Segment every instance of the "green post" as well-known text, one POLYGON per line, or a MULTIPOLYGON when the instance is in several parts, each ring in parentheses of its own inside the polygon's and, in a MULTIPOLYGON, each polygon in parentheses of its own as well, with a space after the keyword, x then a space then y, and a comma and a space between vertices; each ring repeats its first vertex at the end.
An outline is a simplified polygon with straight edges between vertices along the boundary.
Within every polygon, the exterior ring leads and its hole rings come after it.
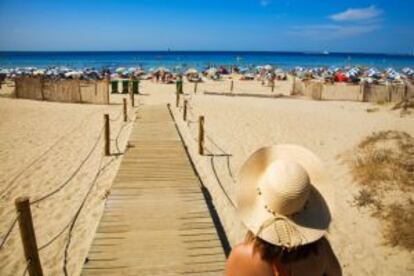
POLYGON ((177 80, 176 83, 176 87, 177 91, 175 91, 179 94, 183 94, 183 82, 181 78, 177 80))
POLYGON ((132 80, 132 88, 133 94, 139 94, 139 82, 140 84, 139 80, 132 80))
POLYGON ((114 93, 118 93, 118 82, 117 80, 113 80, 112 82, 111 80, 111 91, 112 95, 114 93))
POLYGON ((127 80, 123 80, 122 83, 123 84, 122 87, 122 93, 124 94, 128 94, 129 90, 129 81, 127 80))

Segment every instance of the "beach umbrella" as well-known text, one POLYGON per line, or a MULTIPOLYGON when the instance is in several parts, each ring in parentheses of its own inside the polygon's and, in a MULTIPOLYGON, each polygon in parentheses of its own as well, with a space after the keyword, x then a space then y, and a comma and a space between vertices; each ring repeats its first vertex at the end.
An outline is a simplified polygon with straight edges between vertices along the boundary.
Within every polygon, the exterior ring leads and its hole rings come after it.
POLYGON ((80 78, 82 76, 82 72, 78 71, 71 71, 64 73, 64 76, 67 78, 80 78))
POLYGON ((127 69, 123 67, 120 67, 116 69, 115 72, 119 74, 121 74, 127 69))
POLYGON ((265 65, 263 68, 266 70, 270 71, 274 69, 273 68, 271 65, 265 65))
POLYGON ((166 68, 164 67, 160 67, 156 69, 155 72, 168 72, 170 71, 166 68))
POLYGON ((217 68, 211 67, 213 68, 208 68, 210 69, 206 70, 206 74, 209 76, 213 76, 217 74, 218 72, 217 68))
POLYGON ((44 73, 44 70, 35 70, 34 72, 33 70, 33 75, 36 76, 40 75, 44 75, 45 71, 44 73))
POLYGON ((1 69, 0 71, 0 75, 1 74, 7 75, 10 74, 11 71, 7 69, 1 69))
POLYGON ((194 74, 198 74, 198 72, 195 68, 192 68, 188 69, 185 73, 185 75, 194 74))

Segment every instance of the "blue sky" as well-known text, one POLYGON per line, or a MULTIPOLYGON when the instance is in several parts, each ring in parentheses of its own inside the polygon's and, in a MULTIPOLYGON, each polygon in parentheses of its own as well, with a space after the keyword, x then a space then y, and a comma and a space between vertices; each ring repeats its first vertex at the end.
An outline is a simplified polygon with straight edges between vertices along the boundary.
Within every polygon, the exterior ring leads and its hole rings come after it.
POLYGON ((414 51, 414 0, 342 0, 201 0, 70 0, 0 0, 0 50, 165 50, 169 48, 173 50, 245 50, 288 51, 320 51, 406 53, 414 51))

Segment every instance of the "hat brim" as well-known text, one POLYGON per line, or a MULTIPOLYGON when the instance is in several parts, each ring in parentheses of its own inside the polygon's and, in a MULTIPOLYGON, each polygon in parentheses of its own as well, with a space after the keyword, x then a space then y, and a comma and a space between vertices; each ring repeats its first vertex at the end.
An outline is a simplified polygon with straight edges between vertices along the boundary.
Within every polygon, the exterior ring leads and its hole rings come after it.
POLYGON ((318 157, 308 150, 302 147, 295 145, 279 145, 275 146, 263 148, 254 153, 244 164, 240 172, 240 187, 238 188, 237 199, 238 211, 241 218, 246 227, 261 238, 269 243, 290 248, 311 243, 319 239, 325 235, 331 221, 331 217, 330 206, 325 199, 332 199, 331 192, 322 163, 318 157), (266 210, 262 197, 258 195, 257 190, 261 178, 266 168, 273 162, 280 159, 295 162, 301 165, 307 172, 310 178, 312 188, 305 208, 301 211, 293 216, 284 217, 280 220, 275 220, 268 226, 263 227, 265 223, 272 220, 274 216, 266 210))

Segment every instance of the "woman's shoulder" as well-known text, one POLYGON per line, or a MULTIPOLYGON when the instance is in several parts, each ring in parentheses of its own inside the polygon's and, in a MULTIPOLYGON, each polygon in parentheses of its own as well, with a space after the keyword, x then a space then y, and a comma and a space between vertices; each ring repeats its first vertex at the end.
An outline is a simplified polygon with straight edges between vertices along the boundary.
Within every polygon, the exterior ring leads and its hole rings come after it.
POLYGON ((254 250, 254 245, 251 243, 241 243, 234 247, 228 259, 226 267, 226 276, 241 275, 273 275, 270 265, 262 259, 260 253, 254 250))

